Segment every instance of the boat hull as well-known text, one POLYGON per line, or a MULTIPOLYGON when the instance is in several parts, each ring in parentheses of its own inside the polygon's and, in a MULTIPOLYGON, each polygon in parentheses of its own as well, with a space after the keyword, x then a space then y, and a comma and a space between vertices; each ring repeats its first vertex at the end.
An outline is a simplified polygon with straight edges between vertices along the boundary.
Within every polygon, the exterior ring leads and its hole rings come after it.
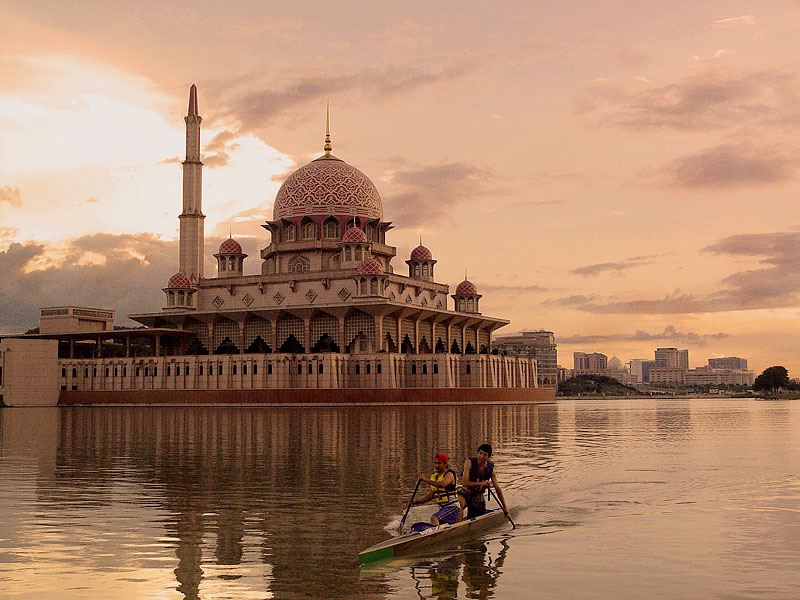
POLYGON ((486 529, 497 525, 505 520, 505 516, 501 510, 495 509, 475 518, 461 521, 452 525, 443 525, 418 533, 410 533, 384 541, 362 551, 359 555, 359 561, 362 566, 413 554, 421 550, 453 542, 455 540, 467 539, 486 529))

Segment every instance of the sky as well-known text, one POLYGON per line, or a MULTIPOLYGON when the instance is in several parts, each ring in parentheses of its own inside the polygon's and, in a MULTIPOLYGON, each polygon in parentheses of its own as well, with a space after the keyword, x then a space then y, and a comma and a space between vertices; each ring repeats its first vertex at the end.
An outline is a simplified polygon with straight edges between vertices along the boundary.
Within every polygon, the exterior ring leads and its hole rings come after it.
POLYGON ((800 5, 796 2, 492 2, 237 2, 224 6, 209 2, 0 2, 0 333, 36 327, 38 306, 76 304, 116 308, 121 325, 126 314, 160 309, 165 281, 176 270, 184 123, 189 85, 196 82, 203 121, 204 193, 208 272, 216 246, 231 232, 249 253, 244 272, 259 273, 258 250, 269 242, 261 224, 270 217, 275 194, 287 173, 322 153, 326 101, 330 101, 334 153, 370 176, 383 196, 385 218, 395 223, 388 240, 399 249, 394 271, 405 272, 405 258, 421 237, 437 259, 437 279, 454 287, 467 274, 480 290, 482 313, 512 320, 502 333, 544 328, 555 332, 561 365, 571 368, 573 351, 600 352, 622 359, 652 358, 656 346, 688 347, 691 367, 704 365, 710 356, 743 356, 757 372, 778 363, 800 376, 800 235, 798 134, 800 130, 800 5))

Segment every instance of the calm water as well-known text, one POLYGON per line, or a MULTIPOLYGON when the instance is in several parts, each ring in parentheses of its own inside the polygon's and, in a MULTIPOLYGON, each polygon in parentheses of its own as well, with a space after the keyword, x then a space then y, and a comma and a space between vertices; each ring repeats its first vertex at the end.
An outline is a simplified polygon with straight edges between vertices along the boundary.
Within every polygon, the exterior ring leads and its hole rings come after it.
POLYGON ((759 402, 746 400, 636 401, 569 401, 542 407, 346 408, 125 408, 0 410, 0 597, 6 598, 555 598, 800 598, 800 402, 759 402), (382 527, 400 515, 419 471, 428 471, 434 449, 462 459, 484 439, 494 443, 498 474, 516 511, 517 530, 501 527, 464 546, 362 572, 357 565, 357 551, 386 537, 382 527))

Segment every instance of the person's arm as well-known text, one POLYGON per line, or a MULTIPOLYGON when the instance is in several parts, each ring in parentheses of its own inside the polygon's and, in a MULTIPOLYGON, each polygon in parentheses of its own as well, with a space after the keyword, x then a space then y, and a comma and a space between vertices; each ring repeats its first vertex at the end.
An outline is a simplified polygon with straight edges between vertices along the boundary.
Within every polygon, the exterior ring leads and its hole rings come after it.
POLYGON ((504 497, 503 493, 498 483, 495 473, 493 471, 491 478, 492 483, 494 487, 495 492, 501 502, 501 506, 505 515, 508 516, 508 511, 506 501, 504 497))
MULTIPOLYGON (((424 504, 428 502, 433 499, 434 495, 433 490, 430 490, 426 495, 412 502, 412 505, 419 505, 424 504)), ((419 481, 426 482, 427 480, 424 475, 420 475, 419 481)))
POLYGON ((479 481, 475 482, 469 480, 469 476, 471 468, 471 461, 468 457, 465 462, 462 474, 461 486, 471 491, 475 491, 477 489, 482 491, 489 483, 484 481, 479 481))

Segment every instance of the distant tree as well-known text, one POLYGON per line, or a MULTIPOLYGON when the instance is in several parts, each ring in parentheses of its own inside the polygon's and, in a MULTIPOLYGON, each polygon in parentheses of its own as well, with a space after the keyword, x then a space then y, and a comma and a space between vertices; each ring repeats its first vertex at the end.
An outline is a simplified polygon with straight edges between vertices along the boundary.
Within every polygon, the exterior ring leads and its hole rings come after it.
POLYGON ((40 332, 39 326, 25 331, 26 336, 27 335, 34 334, 39 334, 40 332))
POLYGON ((756 378, 753 386, 755 391, 771 392, 774 393, 781 389, 790 389, 791 385, 787 369, 782 366, 773 366, 766 369, 756 378))

